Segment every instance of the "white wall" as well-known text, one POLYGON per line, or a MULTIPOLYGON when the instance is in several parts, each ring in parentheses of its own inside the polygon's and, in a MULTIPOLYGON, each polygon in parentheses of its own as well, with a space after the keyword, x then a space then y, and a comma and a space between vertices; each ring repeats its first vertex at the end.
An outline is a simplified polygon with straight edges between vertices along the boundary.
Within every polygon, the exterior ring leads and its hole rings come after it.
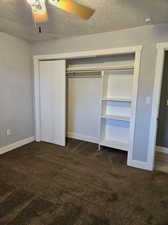
POLYGON ((75 137, 84 140, 93 141, 98 143, 99 137, 99 124, 100 102, 100 97, 101 83, 100 78, 88 78, 84 77, 86 78, 68 78, 67 81, 67 103, 68 101, 67 110, 67 128, 68 136, 71 137, 75 137))
POLYGON ((66 52, 72 52, 86 50, 90 50, 128 46, 143 45, 142 58, 140 69, 140 75, 138 97, 137 112, 135 134, 134 147, 134 151, 133 156, 134 160, 146 161, 147 159, 148 144, 149 138, 150 119, 151 113, 151 104, 145 104, 145 98, 148 96, 152 97, 155 70, 156 50, 156 43, 161 42, 168 41, 168 24, 162 24, 160 25, 151 25, 129 29, 105 33, 83 36, 76 37, 58 40, 48 41, 42 42, 38 42, 33 45, 33 55, 42 54, 52 54, 66 52))
POLYGON ((32 75, 31 46, 26 42, 4 33, 0 33, 0 147, 4 146, 29 137, 33 136, 34 132, 33 123, 33 98, 32 75), (11 128, 11 135, 9 136, 6 135, 6 130, 11 128))

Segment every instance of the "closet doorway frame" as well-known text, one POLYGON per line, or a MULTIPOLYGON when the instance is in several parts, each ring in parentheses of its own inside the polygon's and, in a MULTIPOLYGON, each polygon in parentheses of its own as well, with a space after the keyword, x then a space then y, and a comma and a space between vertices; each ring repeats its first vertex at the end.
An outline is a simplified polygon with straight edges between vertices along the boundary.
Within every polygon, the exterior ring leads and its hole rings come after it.
POLYGON ((155 76, 154 82, 153 95, 152 108, 151 115, 150 128, 149 139, 148 156, 148 160, 150 163, 150 169, 153 170, 154 170, 155 165, 155 161, 156 143, 157 134, 158 122, 159 110, 161 93, 162 83, 163 73, 165 56, 165 52, 168 51, 168 42, 163 42, 161 43, 157 43, 156 47, 157 49, 156 57, 155 76))
POLYGON ((139 46, 135 46, 116 48, 112 48, 96 50, 73 52, 43 55, 36 55, 33 57, 34 69, 34 102, 35 124, 35 140, 40 143, 40 96, 39 75, 39 63, 40 61, 51 60, 58 60, 65 59, 63 60, 82 58, 89 58, 105 56, 111 55, 111 56, 115 55, 124 54, 135 54, 134 67, 133 89, 132 100, 132 117, 130 129, 130 134, 129 149, 127 159, 127 165, 130 166, 143 169, 147 169, 143 162, 141 161, 135 160, 133 159, 134 141, 134 134, 136 123, 137 100, 138 94, 139 75, 140 71, 141 53, 141 52, 143 48, 141 45, 137 45, 139 46))

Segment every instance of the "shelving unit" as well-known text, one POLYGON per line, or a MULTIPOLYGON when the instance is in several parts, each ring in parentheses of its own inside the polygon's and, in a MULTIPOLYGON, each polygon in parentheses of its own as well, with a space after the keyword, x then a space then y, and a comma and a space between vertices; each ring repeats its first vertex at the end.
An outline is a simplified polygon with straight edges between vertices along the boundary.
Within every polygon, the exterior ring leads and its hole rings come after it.
MULTIPOLYGON (((130 129, 130 125, 132 117, 132 100, 133 78, 133 71, 134 73, 133 67, 126 67, 122 70, 115 70, 111 69, 102 71, 102 90, 101 103, 100 126, 100 140, 99 147, 104 146, 125 151, 129 151, 130 129)), ((122 65, 119 67, 124 68, 122 65)))

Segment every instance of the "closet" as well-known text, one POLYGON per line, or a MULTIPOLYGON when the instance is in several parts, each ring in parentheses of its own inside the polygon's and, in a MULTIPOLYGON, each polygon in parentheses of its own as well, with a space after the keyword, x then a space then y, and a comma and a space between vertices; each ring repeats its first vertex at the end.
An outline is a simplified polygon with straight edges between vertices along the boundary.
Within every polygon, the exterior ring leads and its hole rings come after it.
POLYGON ((105 146, 124 151, 133 151, 133 143, 136 112, 136 103, 138 83, 138 70, 139 65, 136 60, 136 53, 134 49, 133 51, 104 55, 106 54, 89 57, 72 57, 68 56, 67 58, 60 54, 60 58, 52 57, 49 59, 42 56, 35 57, 35 95, 36 129, 36 141, 44 141, 65 146, 65 138, 69 137, 97 143, 100 148, 105 146))
MULTIPOLYGON (((88 97, 84 100, 89 102, 92 97, 92 94, 96 93, 99 99, 99 103, 94 104, 94 101, 90 107, 95 107, 96 111, 95 115, 90 111, 90 118, 85 118, 84 114, 87 113, 89 105, 83 108, 81 104, 81 113, 84 117, 82 119, 85 127, 89 132, 93 125, 95 127, 95 121, 97 121, 97 132, 95 131, 96 136, 92 136, 89 140, 93 142, 97 139, 97 143, 99 143, 99 148, 102 146, 106 146, 117 149, 128 151, 129 145, 130 131, 132 91, 133 84, 134 62, 134 54, 126 54, 124 55, 110 56, 87 59, 67 60, 67 74, 68 82, 75 83, 75 78, 80 79, 84 86, 83 95, 88 97), (93 92, 89 94, 87 92, 87 88, 90 82, 91 82, 93 92), (97 87, 92 84, 97 82, 97 87), (85 83, 85 79, 87 79, 89 83, 85 83), (86 126, 88 123, 88 127, 86 126)), ((72 124, 75 120, 75 116, 72 121, 72 117, 68 115, 69 116, 67 120, 72 124)), ((72 90, 67 94, 71 97, 71 92, 72 90)), ((76 95, 80 95, 80 88, 79 91, 76 95)), ((70 107, 75 109, 75 105, 71 106, 70 107)), ((76 81, 80 84, 80 80, 76 81)), ((76 122, 80 124, 80 120, 76 122)), ((81 98, 81 102, 82 104, 82 96, 81 98)), ((80 105, 80 99, 78 103, 80 105)))

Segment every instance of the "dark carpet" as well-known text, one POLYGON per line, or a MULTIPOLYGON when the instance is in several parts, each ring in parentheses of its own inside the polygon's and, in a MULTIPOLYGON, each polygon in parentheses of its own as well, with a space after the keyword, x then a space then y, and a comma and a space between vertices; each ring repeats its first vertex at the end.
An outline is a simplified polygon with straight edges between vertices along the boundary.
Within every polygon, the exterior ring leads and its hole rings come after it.
POLYGON ((32 143, 0 156, 0 225, 168 225, 168 175, 160 172, 150 172, 131 168, 126 166, 126 153, 107 149, 102 152, 97 152, 97 145, 95 144, 69 139, 66 148, 46 143, 32 143))

